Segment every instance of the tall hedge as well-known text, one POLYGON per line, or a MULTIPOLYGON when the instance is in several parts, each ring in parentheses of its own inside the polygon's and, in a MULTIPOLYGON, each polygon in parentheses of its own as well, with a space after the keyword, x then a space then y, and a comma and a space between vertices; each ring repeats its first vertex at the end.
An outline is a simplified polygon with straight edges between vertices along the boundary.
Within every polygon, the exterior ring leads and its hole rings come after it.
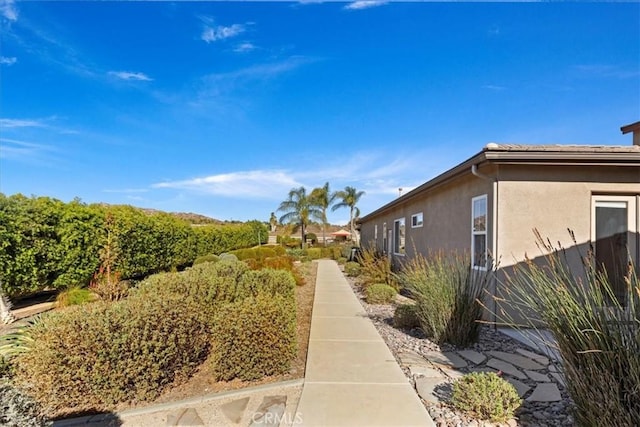
POLYGON ((28 294, 47 288, 62 288, 87 285, 100 265, 108 234, 112 242, 111 254, 115 253, 113 270, 119 272, 122 279, 144 277, 150 274, 190 265, 198 256, 226 252, 236 249, 254 246, 259 243, 266 243, 268 232, 266 225, 258 221, 233 224, 197 226, 175 216, 165 213, 151 213, 129 206, 88 205, 78 200, 67 203, 48 197, 27 197, 20 194, 9 196, 0 193, 0 281, 3 292, 12 297, 28 294))

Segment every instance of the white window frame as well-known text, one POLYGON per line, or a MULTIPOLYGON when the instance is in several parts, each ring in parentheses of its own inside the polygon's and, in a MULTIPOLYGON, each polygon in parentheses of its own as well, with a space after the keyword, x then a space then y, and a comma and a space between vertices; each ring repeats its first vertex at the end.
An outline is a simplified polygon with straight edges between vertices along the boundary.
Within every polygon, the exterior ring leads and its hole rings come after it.
POLYGON ((399 256, 404 256, 406 253, 406 221, 405 217, 394 220, 393 233, 393 251, 394 255, 399 256), (398 239, 400 239, 399 232, 401 226, 404 230, 403 242, 398 239))
POLYGON ((480 270, 486 271, 489 260, 488 247, 488 227, 489 223, 488 218, 488 198, 486 193, 472 198, 471 203, 471 262, 472 268, 480 270), (480 231, 476 231, 474 221, 476 216, 475 209, 476 202, 484 199, 485 211, 485 229, 480 231), (476 257, 475 250, 475 242, 476 236, 485 236, 485 266, 475 264, 476 257))
POLYGON ((388 223, 384 222, 383 223, 382 239, 383 253, 385 253, 385 255, 388 251, 388 246, 389 244, 388 239, 387 228, 387 224, 388 223))
POLYGON ((378 235, 378 224, 375 224, 374 227, 374 240, 377 241, 378 235))
POLYGON ((418 212, 420 213, 413 214, 411 217, 411 228, 418 228, 423 227, 423 212, 418 212))

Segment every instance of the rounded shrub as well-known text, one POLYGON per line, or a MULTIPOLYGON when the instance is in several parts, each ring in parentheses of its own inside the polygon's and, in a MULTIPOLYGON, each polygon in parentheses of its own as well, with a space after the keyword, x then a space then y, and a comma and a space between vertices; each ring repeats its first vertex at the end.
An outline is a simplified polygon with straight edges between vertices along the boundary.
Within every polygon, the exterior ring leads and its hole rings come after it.
POLYGON ((76 287, 73 287, 61 292, 56 298, 56 307, 65 307, 73 305, 80 305, 86 303, 91 302, 97 299, 97 296, 88 289, 76 287))
POLYGON ((347 262, 344 267, 344 271, 347 276, 352 277, 356 277, 360 275, 362 271, 360 264, 356 262, 347 262))
POLYGON ((407 329, 411 329, 420 326, 420 323, 417 312, 417 306, 414 304, 400 304, 396 309, 394 313, 393 322, 394 327, 398 328, 407 329))
POLYGON ((306 250, 306 252, 307 256, 312 260, 319 259, 323 257, 322 250, 322 248, 310 248, 306 250))
POLYGON ((496 422, 504 422, 514 417, 514 413, 520 406, 522 402, 514 386, 494 373, 485 373, 477 372, 465 375, 453 384, 453 391, 451 399, 452 404, 458 409, 471 414, 481 419, 496 422))
POLYGON ((214 343, 212 353, 213 367, 217 380, 230 380, 236 378, 244 380, 254 380, 267 376, 285 373, 290 369, 291 360, 295 357, 297 349, 296 338, 296 308, 291 299, 281 295, 261 294, 223 307, 218 311, 213 329, 214 343))
POLYGON ((219 255, 219 259, 221 260, 232 261, 238 261, 238 257, 234 254, 228 253, 223 253, 219 255))
POLYGON ((190 299, 166 293, 146 293, 143 297, 133 296, 116 303, 97 303, 78 306, 46 317, 31 329, 31 350, 16 357, 14 381, 41 404, 48 416, 54 417, 77 412, 101 410, 122 402, 152 400, 161 394, 174 380, 187 377, 206 356, 209 348, 209 327, 198 312, 199 306, 190 299))
POLYGON ((378 283, 369 286, 365 288, 366 299, 369 304, 386 304, 392 301, 397 292, 394 288, 386 284, 378 283))
POLYGON ((207 262, 216 262, 220 259, 217 255, 213 254, 209 254, 209 255, 200 256, 194 260, 193 265, 196 265, 201 264, 207 262))
POLYGON ((346 257, 339 256, 336 260, 339 264, 343 265, 347 263, 347 261, 348 261, 346 257))

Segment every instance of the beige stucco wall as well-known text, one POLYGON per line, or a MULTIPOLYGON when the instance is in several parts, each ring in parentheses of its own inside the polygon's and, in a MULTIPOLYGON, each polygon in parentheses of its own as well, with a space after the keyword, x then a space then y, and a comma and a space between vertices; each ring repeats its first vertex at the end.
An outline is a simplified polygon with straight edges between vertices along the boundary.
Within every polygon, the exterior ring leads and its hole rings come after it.
MULTIPOLYGON (((383 250, 383 223, 387 223, 388 230, 393 230, 394 221, 400 218, 405 218, 406 256, 392 255, 395 263, 400 263, 413 256, 416 252, 425 254, 429 251, 442 250, 470 251, 471 237, 471 198, 487 194, 488 216, 490 225, 492 214, 492 183, 474 176, 470 172, 454 182, 447 184, 414 198, 389 210, 362 224, 361 229, 361 241, 364 246, 373 244, 378 250, 383 250), (411 228, 411 216, 423 212, 423 227, 411 228), (378 229, 378 237, 374 240, 374 228, 377 223, 378 229)), ((488 231, 488 247, 491 247, 491 231, 488 231)))
MULTIPOLYGON (((640 195, 640 167, 590 167, 501 165, 498 174, 499 179, 497 193, 498 214, 497 219, 497 250, 501 268, 498 277, 497 292, 500 297, 507 297, 509 285, 507 276, 513 274, 513 267, 528 257, 539 263, 544 263, 544 252, 539 248, 533 230, 537 228, 542 238, 547 239, 556 247, 560 245, 565 249, 572 271, 578 274, 584 271, 581 259, 586 256, 590 246, 592 223, 592 195, 617 195, 636 196, 640 195), (573 230, 575 243, 567 230, 573 230)), ((511 310, 505 309, 508 314, 519 320, 519 316, 511 310)), ((640 264, 636 251, 635 258, 636 265, 640 264)))

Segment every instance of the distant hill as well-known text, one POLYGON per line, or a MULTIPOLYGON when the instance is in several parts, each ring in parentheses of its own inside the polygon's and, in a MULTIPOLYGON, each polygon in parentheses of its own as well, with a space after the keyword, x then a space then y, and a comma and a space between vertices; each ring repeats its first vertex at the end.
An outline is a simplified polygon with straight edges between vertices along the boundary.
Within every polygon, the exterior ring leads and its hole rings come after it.
MULTIPOLYGON (((222 221, 217 219, 211 218, 204 215, 188 212, 190 213, 180 212, 167 212, 171 215, 186 221, 192 224, 202 225, 215 224, 223 224, 227 221, 222 221)), ((158 210, 145 208, 139 208, 143 211, 149 214, 154 214, 158 213, 163 212, 158 210)))

